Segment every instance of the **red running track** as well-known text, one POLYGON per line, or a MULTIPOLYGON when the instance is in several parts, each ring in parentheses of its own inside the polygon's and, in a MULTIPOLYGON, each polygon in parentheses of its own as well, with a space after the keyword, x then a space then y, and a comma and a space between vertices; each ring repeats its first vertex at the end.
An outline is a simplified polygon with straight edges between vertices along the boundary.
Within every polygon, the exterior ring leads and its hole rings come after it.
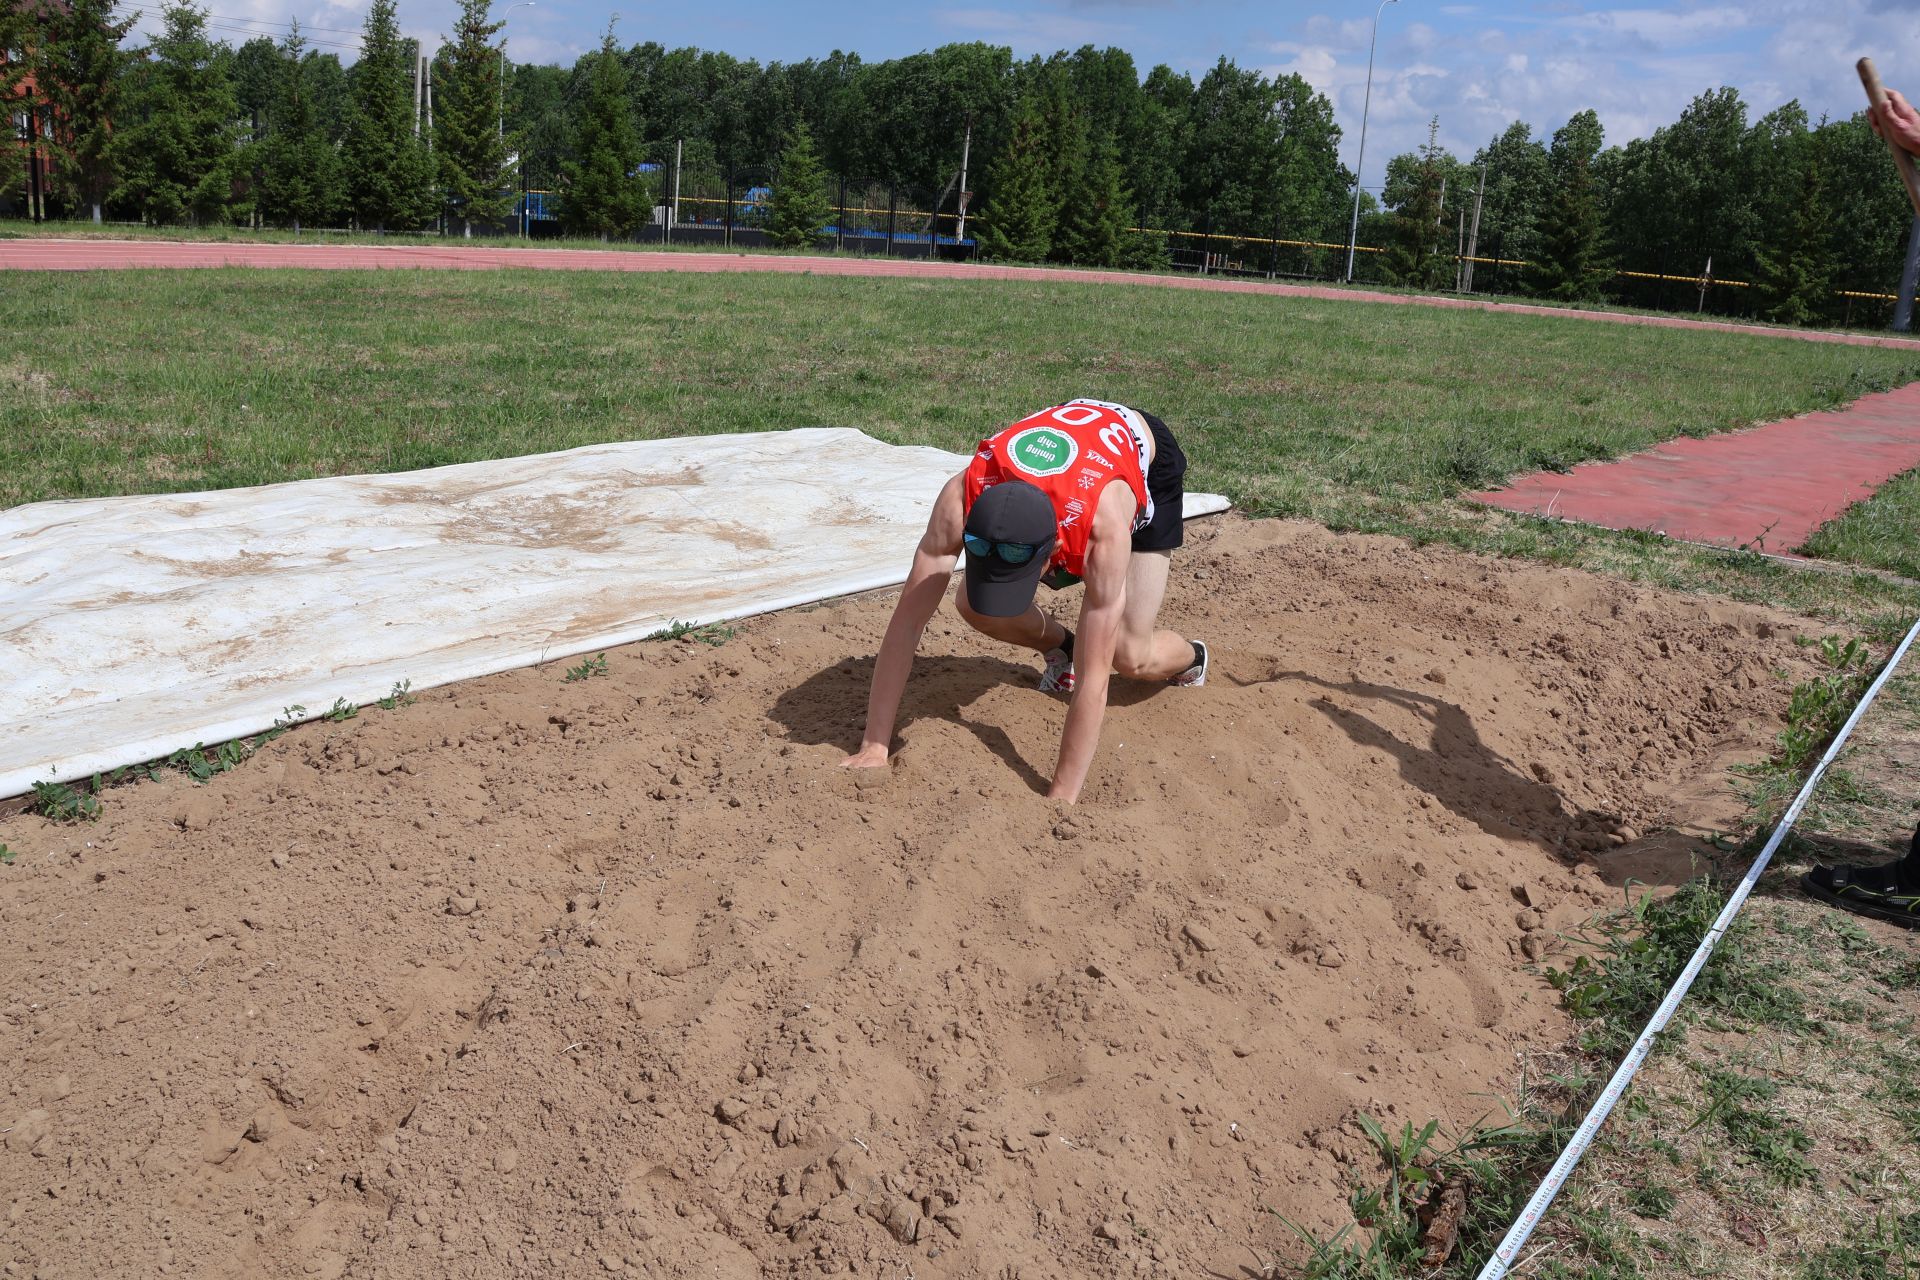
POLYGON ((317 245, 250 243, 24 239, 0 241, 0 270, 74 270, 236 267, 334 269, 526 269, 709 273, 767 272, 820 275, 1119 284, 1526 314, 1619 324, 1719 331, 1807 341, 1920 350, 1920 340, 1875 334, 1810 331, 1658 316, 1566 309, 1452 297, 1393 294, 1362 290, 1250 280, 872 258, 851 258, 684 252, 443 246, 317 245))
POLYGON ((1678 539, 1781 553, 1798 548, 1821 526, 1898 474, 1920 466, 1920 382, 1893 391, 1867 396, 1840 411, 1811 413, 1746 430, 1697 439, 1677 439, 1617 461, 1579 465, 1569 473, 1537 473, 1520 477, 1502 490, 1466 495, 1468 500, 1522 513, 1557 517, 1611 528, 1652 530, 1678 539))

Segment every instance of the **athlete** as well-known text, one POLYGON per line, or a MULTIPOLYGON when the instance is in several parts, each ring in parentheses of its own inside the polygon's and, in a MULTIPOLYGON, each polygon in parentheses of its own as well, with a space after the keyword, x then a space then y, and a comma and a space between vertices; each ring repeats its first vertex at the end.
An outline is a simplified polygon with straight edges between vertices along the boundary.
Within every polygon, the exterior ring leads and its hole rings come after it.
POLYGON ((1182 504, 1186 459, 1164 421, 1128 407, 1088 398, 1039 411, 982 441, 968 467, 943 486, 876 659, 862 746, 842 762, 845 767, 883 767, 888 761, 896 714, 924 628, 938 606, 958 556, 965 554, 965 571, 953 595, 959 614, 980 633, 1044 654, 1041 689, 1071 695, 1049 797, 1076 803, 1094 758, 1112 674, 1191 687, 1204 685, 1210 657, 1205 646, 1155 626, 1167 585, 1172 550, 1183 543, 1182 504), (1086 588, 1075 634, 1034 601, 1042 578, 1055 588, 1083 579, 1086 588))

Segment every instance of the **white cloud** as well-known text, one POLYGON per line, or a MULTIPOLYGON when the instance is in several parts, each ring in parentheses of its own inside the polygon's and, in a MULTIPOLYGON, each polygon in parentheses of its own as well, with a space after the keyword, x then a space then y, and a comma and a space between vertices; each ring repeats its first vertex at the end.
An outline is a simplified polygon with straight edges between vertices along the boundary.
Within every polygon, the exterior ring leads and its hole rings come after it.
POLYGON ((1712 39, 1746 29, 1750 23, 1747 11, 1731 6, 1689 11, 1636 9, 1600 10, 1583 14, 1564 20, 1569 27, 1630 37, 1652 48, 1665 48, 1683 42, 1712 39))
POLYGON ((1129 28, 1123 25, 1076 17, 1063 13, 976 8, 936 10, 932 16, 941 26, 965 33, 971 38, 980 38, 1007 43, 1029 51, 1071 48, 1087 43, 1122 43, 1129 28))
MULTIPOLYGON (((1879 52, 1894 83, 1910 63, 1905 81, 1920 91, 1920 5, 1911 0, 1758 0, 1740 7, 1721 2, 1594 8, 1564 0, 1545 0, 1506 11, 1462 4, 1421 10, 1417 22, 1398 5, 1387 7, 1381 26, 1367 141, 1369 185, 1378 183, 1380 158, 1423 144, 1429 119, 1439 116, 1442 143, 1464 158, 1517 119, 1532 123, 1536 136, 1549 137, 1573 112, 1591 107, 1600 115, 1609 143, 1621 143, 1673 122, 1693 97, 1725 84, 1739 88, 1753 118, 1797 97, 1813 117, 1850 115, 1863 103, 1851 64, 1862 53, 1879 52)), ((1317 13, 1300 20, 1271 51, 1285 59, 1275 71, 1296 71, 1333 100, 1344 131, 1342 158, 1351 166, 1357 147, 1372 19, 1317 13)))

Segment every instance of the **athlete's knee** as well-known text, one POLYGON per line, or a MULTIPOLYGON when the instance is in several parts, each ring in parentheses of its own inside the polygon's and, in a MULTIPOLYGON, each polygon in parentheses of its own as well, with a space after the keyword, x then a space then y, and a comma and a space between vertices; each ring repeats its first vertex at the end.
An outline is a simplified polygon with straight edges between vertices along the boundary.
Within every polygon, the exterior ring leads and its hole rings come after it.
POLYGON ((1150 637, 1143 639, 1132 639, 1123 635, 1116 646, 1113 663, 1115 672, 1125 678, 1140 678, 1150 665, 1152 648, 1150 637))
POLYGON ((955 585, 954 602, 957 611, 965 622, 977 631, 990 636, 996 636, 1004 627, 1005 619, 991 618, 976 611, 969 600, 964 579, 955 585))

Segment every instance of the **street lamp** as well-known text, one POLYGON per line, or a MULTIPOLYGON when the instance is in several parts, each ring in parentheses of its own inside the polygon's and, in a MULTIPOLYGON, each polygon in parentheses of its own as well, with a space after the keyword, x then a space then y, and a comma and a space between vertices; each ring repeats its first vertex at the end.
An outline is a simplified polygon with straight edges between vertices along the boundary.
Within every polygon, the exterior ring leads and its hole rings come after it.
MULTIPOLYGON (((505 72, 504 57, 506 40, 504 36, 499 51, 499 136, 504 140, 504 100, 505 72)), ((501 27, 504 28, 512 11, 522 7, 535 7, 535 0, 522 0, 522 2, 511 5, 503 14, 501 20, 501 27)))
POLYGON ((1351 222, 1345 278, 1346 283, 1352 283, 1355 262, 1358 216, 1360 207, 1362 174, 1367 120, 1370 109, 1371 82, 1380 17, 1386 6, 1398 0, 1381 0, 1374 20, 1363 109, 1363 118, 1356 161, 1354 202, 1351 222))

